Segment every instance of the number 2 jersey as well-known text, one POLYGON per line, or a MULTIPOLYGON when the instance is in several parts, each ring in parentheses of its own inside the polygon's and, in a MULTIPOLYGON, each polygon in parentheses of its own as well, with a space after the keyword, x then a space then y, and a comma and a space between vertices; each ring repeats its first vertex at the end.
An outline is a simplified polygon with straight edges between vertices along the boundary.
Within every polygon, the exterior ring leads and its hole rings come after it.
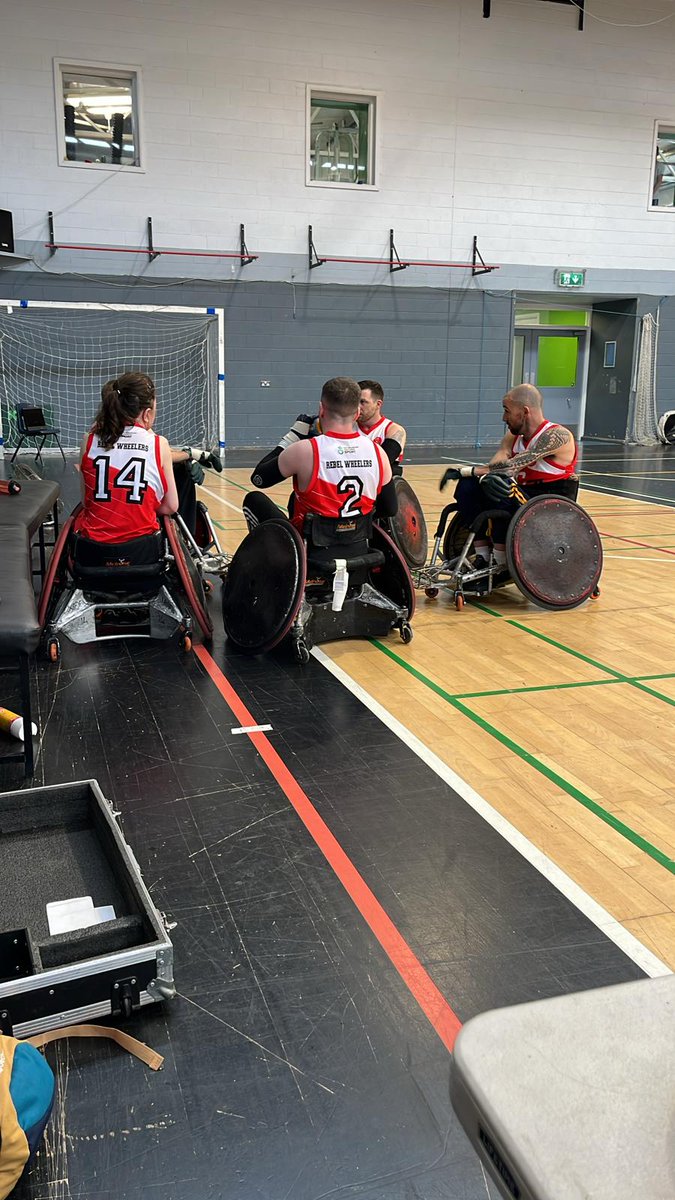
POLYGON ((126 427, 116 443, 109 449, 102 448, 97 435, 93 432, 89 434, 81 464, 85 494, 84 507, 76 521, 77 531, 98 542, 118 543, 153 533, 159 528, 157 512, 167 489, 167 483, 161 463, 159 437, 150 430, 136 425, 126 427))
POLYGON ((314 458, 312 476, 306 489, 300 490, 294 477, 294 504, 292 522, 302 532, 305 516, 312 513, 335 518, 366 515, 372 511, 383 481, 383 468, 382 451, 369 438, 358 432, 342 434, 327 432, 312 438, 310 442, 314 458))

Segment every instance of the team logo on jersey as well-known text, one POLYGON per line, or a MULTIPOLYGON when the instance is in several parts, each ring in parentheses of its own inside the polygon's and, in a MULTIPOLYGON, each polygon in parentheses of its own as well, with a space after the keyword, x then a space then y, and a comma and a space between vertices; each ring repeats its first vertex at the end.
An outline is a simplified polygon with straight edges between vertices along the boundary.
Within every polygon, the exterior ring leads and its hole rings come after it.
POLYGON ((352 445, 346 444, 340 444, 337 448, 337 453, 340 455, 350 455, 356 453, 356 447, 352 445))

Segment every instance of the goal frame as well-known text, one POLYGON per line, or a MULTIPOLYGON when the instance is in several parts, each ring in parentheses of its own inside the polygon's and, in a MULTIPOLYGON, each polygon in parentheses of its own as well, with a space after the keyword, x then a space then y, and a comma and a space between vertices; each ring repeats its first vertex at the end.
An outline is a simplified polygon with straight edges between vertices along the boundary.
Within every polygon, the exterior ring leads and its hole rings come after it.
MULTIPOLYGON (((137 313, 188 314, 216 317, 218 349, 217 353, 218 413, 218 437, 220 450, 224 450, 226 431, 225 398, 225 360, 224 309, 214 306, 195 307, 191 306, 122 304, 102 302, 27 300, 18 299, 0 299, 0 307, 8 312, 15 308, 30 309, 59 309, 63 310, 137 313)), ((2 413, 0 408, 0 450, 5 446, 2 413)))

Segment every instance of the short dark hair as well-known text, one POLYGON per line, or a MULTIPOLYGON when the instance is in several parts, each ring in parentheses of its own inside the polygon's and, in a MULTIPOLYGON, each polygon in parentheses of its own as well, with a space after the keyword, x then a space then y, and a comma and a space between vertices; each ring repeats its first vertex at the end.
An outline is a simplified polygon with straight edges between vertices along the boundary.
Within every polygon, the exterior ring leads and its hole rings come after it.
POLYGON ((330 413, 335 416, 346 417, 356 414, 360 401, 360 387, 355 380, 345 377, 337 377, 327 381, 323 386, 321 396, 321 402, 330 413))
POLYGON ((370 390, 373 397, 377 400, 384 400, 384 390, 382 386, 379 382, 372 380, 363 380, 359 382, 359 388, 362 390, 370 390))

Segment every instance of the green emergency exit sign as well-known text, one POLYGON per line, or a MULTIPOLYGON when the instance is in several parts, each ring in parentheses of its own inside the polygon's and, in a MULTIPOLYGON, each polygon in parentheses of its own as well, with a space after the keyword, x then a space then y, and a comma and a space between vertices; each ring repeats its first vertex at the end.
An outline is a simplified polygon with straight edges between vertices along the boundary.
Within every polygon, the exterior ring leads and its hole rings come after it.
POLYGON ((581 288, 585 286, 585 270, 577 269, 558 269, 556 272, 555 281, 558 286, 566 288, 581 288))

